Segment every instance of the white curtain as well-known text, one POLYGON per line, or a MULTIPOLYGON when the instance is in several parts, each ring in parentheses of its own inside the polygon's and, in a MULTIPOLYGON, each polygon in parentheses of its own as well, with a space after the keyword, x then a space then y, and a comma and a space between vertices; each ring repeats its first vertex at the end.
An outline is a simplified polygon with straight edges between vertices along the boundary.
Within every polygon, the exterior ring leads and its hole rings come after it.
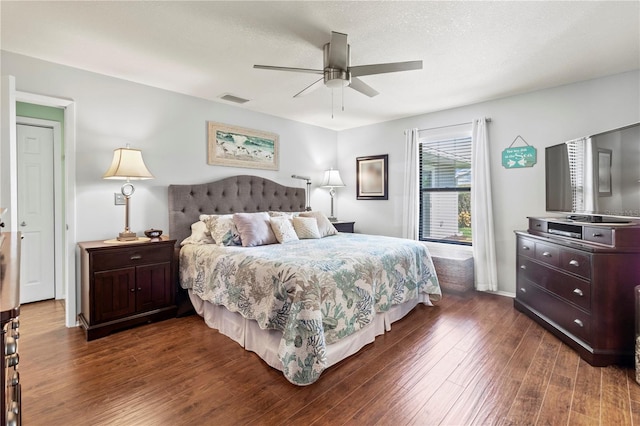
POLYGON ((419 194, 418 169, 419 165, 418 152, 418 129, 409 129, 405 131, 405 171, 404 176, 403 199, 402 237, 407 239, 418 240, 419 220, 419 194))
POLYGON ((475 274, 475 286, 478 291, 498 291, 496 256, 492 204, 490 173, 489 144, 486 118, 473 120, 472 131, 472 174, 471 207, 473 251, 475 274))

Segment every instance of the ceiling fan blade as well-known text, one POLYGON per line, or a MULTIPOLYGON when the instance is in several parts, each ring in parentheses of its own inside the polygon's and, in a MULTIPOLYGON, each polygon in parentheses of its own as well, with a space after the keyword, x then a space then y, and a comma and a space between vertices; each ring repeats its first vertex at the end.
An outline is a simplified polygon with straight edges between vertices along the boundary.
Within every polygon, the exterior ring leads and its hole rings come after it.
POLYGON ((366 96, 373 97, 379 94, 378 92, 359 79, 354 77, 351 78, 351 84, 350 82, 349 87, 366 95, 366 96))
POLYGON ((329 51, 327 64, 324 66, 327 67, 337 69, 346 70, 348 66, 348 53, 347 34, 340 33, 331 31, 331 40, 329 44, 329 51))
POLYGON ((297 97, 303 96, 323 86, 324 82, 324 77, 321 78, 305 88, 301 91, 294 95, 294 98, 297 97))
POLYGON ((390 63, 376 64, 358 66, 354 66, 349 68, 352 77, 364 76, 369 75, 413 70, 422 69, 423 67, 423 63, 420 59, 419 61, 414 61, 390 63))
POLYGON ((253 68, 256 69, 261 69, 281 71, 299 72, 308 73, 319 74, 323 74, 323 70, 310 69, 304 68, 282 67, 278 66, 258 65, 254 65, 253 68))

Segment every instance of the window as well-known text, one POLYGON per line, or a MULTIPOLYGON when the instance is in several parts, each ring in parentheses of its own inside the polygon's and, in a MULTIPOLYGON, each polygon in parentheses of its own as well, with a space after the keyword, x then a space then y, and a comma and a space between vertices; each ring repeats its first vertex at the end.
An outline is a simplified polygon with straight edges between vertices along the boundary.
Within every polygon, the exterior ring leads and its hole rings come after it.
POLYGON ((419 228, 419 239, 425 241, 433 241, 460 244, 471 245, 472 241, 471 230, 471 131, 469 129, 454 135, 432 135, 419 138, 420 217, 419 228))

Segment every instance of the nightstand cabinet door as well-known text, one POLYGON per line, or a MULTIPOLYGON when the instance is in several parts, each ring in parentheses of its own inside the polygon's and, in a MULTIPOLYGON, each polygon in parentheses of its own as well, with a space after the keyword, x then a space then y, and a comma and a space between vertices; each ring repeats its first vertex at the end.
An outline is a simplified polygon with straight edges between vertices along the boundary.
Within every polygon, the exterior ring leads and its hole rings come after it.
POLYGON ((152 265, 140 266, 136 268, 136 310, 140 312, 144 311, 148 311, 170 305, 173 301, 173 292, 174 288, 171 278, 171 263, 162 263, 152 265))
POLYGON ((92 317, 98 322, 103 322, 125 317, 136 312, 136 299, 135 288, 136 282, 135 278, 136 274, 135 267, 115 270, 98 272, 94 273, 94 288, 92 306, 94 310, 92 317))

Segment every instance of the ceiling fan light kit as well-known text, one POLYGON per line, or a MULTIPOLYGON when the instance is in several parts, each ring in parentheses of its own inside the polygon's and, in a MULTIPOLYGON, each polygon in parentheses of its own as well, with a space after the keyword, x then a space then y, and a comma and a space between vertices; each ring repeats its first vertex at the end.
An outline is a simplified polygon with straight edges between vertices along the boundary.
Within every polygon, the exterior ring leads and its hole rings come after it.
POLYGON ((253 65, 257 69, 262 69, 319 74, 324 76, 293 96, 297 97, 305 95, 315 90, 323 84, 331 89, 349 87, 367 96, 372 97, 377 96, 378 92, 356 77, 378 74, 422 69, 422 60, 415 61, 375 64, 356 66, 350 67, 350 46, 347 42, 347 34, 331 31, 331 41, 323 46, 323 70, 262 65, 253 65))

